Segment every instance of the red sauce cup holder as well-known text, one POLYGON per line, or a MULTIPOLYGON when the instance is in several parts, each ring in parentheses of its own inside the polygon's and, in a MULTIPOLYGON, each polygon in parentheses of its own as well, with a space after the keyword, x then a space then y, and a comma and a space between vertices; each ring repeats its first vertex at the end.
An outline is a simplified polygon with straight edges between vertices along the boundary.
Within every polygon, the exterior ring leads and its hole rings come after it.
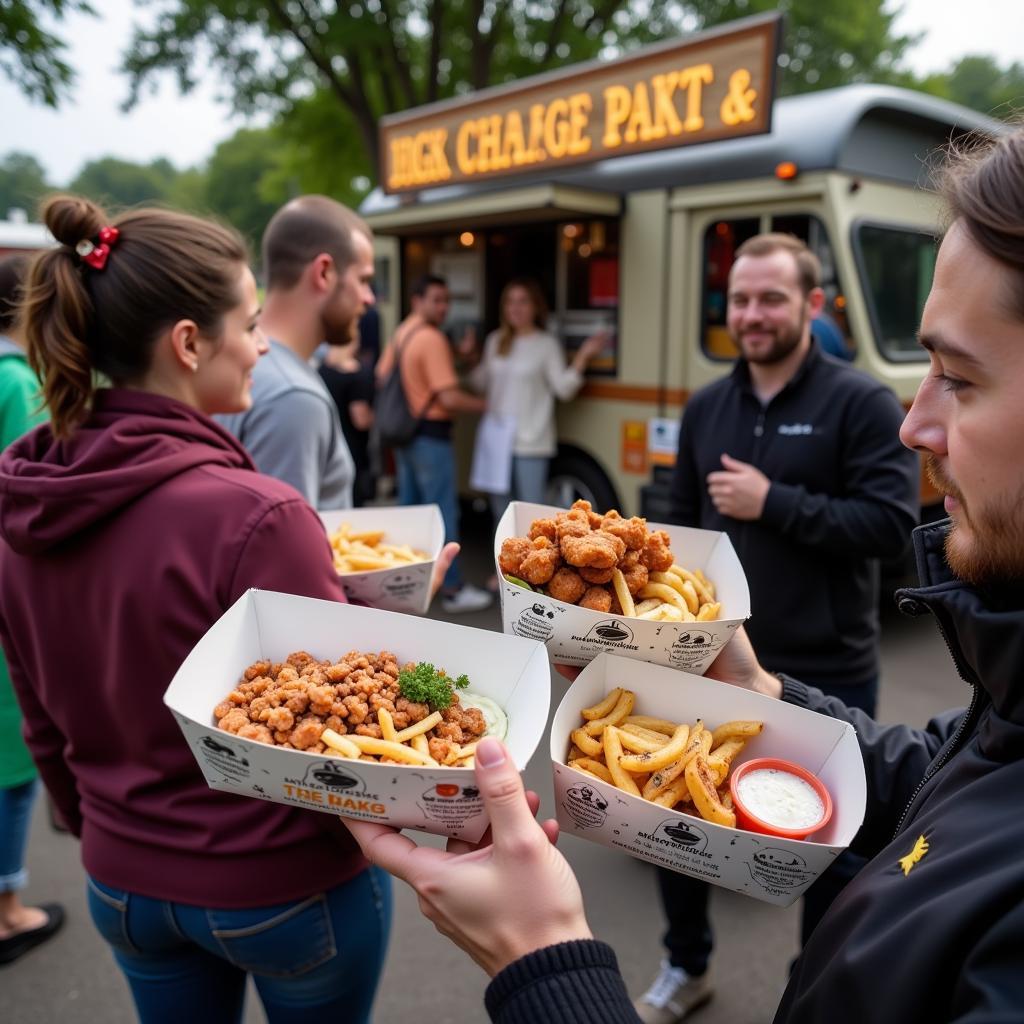
POLYGON ((825 827, 831 818, 833 807, 829 791, 815 775, 798 764, 775 758, 758 758, 746 762, 734 768, 729 781, 738 827, 753 832, 791 839, 802 840, 825 827), (745 774, 759 769, 774 769, 792 774, 808 783, 818 795, 824 807, 824 813, 820 820, 809 827, 789 829, 766 822, 750 812, 743 803, 738 792, 738 784, 745 774))

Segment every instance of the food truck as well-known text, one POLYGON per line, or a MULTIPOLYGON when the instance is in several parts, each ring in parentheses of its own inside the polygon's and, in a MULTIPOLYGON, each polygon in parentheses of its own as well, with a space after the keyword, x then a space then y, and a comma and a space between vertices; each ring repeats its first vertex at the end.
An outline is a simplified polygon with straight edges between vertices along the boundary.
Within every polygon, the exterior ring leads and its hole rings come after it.
POLYGON ((0 220, 0 259, 19 254, 32 254, 41 249, 48 248, 56 244, 52 236, 43 224, 30 222, 24 210, 12 209, 6 212, 6 217, 0 220))
MULTIPOLYGON (((381 126, 382 185, 365 200, 361 211, 375 231, 380 315, 387 336, 408 309, 409 284, 423 272, 442 274, 450 284, 452 332, 469 322, 485 333, 498 326, 498 297, 508 278, 536 277, 550 304, 549 328, 570 352, 599 328, 612 336, 576 400, 558 407, 558 454, 552 464, 547 500, 562 507, 583 496, 596 506, 663 519, 681 411, 691 392, 728 372, 736 353, 726 327, 726 286, 735 249, 760 231, 786 231, 803 239, 821 259, 828 325, 838 330, 854 364, 889 385, 908 406, 927 365, 915 334, 932 277, 939 210, 928 181, 943 146, 972 133, 998 133, 999 123, 963 107, 908 90, 864 84, 773 100, 780 21, 772 14, 631 53, 618 61, 588 63, 385 118, 381 126)), ((456 432, 465 484, 474 423, 462 421, 456 432)))

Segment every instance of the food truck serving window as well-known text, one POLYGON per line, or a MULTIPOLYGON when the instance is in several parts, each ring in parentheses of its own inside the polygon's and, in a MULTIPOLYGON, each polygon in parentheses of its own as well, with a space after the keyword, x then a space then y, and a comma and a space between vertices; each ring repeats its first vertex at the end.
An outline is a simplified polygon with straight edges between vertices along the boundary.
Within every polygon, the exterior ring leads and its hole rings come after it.
POLYGON ((927 355, 918 344, 917 333, 924 304, 931 287, 937 250, 934 236, 921 230, 886 227, 861 222, 853 228, 854 246, 872 325, 879 350, 884 357, 895 362, 925 360, 927 355))
POLYGON ((819 259, 826 302, 818 327, 812 326, 812 332, 831 354, 852 358, 854 349, 847 322, 845 297, 839 285, 833 253, 824 224, 818 217, 808 214, 786 214, 717 220, 708 225, 703 238, 703 271, 701 344, 705 354, 715 360, 734 360, 739 353, 729 334, 727 323, 728 279, 737 249, 747 240, 760 233, 773 232, 793 235, 807 244, 819 259))

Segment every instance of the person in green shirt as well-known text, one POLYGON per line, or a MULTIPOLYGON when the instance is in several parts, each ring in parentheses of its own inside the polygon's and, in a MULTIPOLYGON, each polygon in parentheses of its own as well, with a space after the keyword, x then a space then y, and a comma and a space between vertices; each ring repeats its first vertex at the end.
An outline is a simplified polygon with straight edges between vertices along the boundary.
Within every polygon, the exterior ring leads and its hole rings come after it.
MULTIPOLYGON (((32 807, 37 787, 37 773, 21 734, 21 715, 13 692, 5 658, 0 654, 0 964, 11 962, 52 936, 63 923, 63 908, 58 904, 47 904, 37 907, 24 906, 19 894, 28 881, 24 858, 32 807)), ((27 257, 16 256, 0 261, 0 451, 43 420, 38 381, 26 358, 14 317, 17 295, 28 265, 27 257)))

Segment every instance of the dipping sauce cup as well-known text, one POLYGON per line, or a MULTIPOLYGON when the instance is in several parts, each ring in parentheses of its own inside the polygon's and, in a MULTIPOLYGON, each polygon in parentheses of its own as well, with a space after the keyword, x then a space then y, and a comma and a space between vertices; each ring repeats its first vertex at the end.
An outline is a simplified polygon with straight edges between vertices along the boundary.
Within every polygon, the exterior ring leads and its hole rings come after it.
POLYGON ((749 831, 791 839, 801 840, 826 826, 832 815, 832 800, 827 788, 816 776, 800 765, 776 758, 757 758, 735 767, 731 775, 730 786, 738 827, 749 831), (743 779, 757 772, 762 772, 760 792, 751 792, 751 779, 743 786, 743 779), (746 787, 747 801, 742 797, 746 787), (808 813, 800 814, 805 808, 808 813), (818 814, 818 800, 821 806, 818 814))

